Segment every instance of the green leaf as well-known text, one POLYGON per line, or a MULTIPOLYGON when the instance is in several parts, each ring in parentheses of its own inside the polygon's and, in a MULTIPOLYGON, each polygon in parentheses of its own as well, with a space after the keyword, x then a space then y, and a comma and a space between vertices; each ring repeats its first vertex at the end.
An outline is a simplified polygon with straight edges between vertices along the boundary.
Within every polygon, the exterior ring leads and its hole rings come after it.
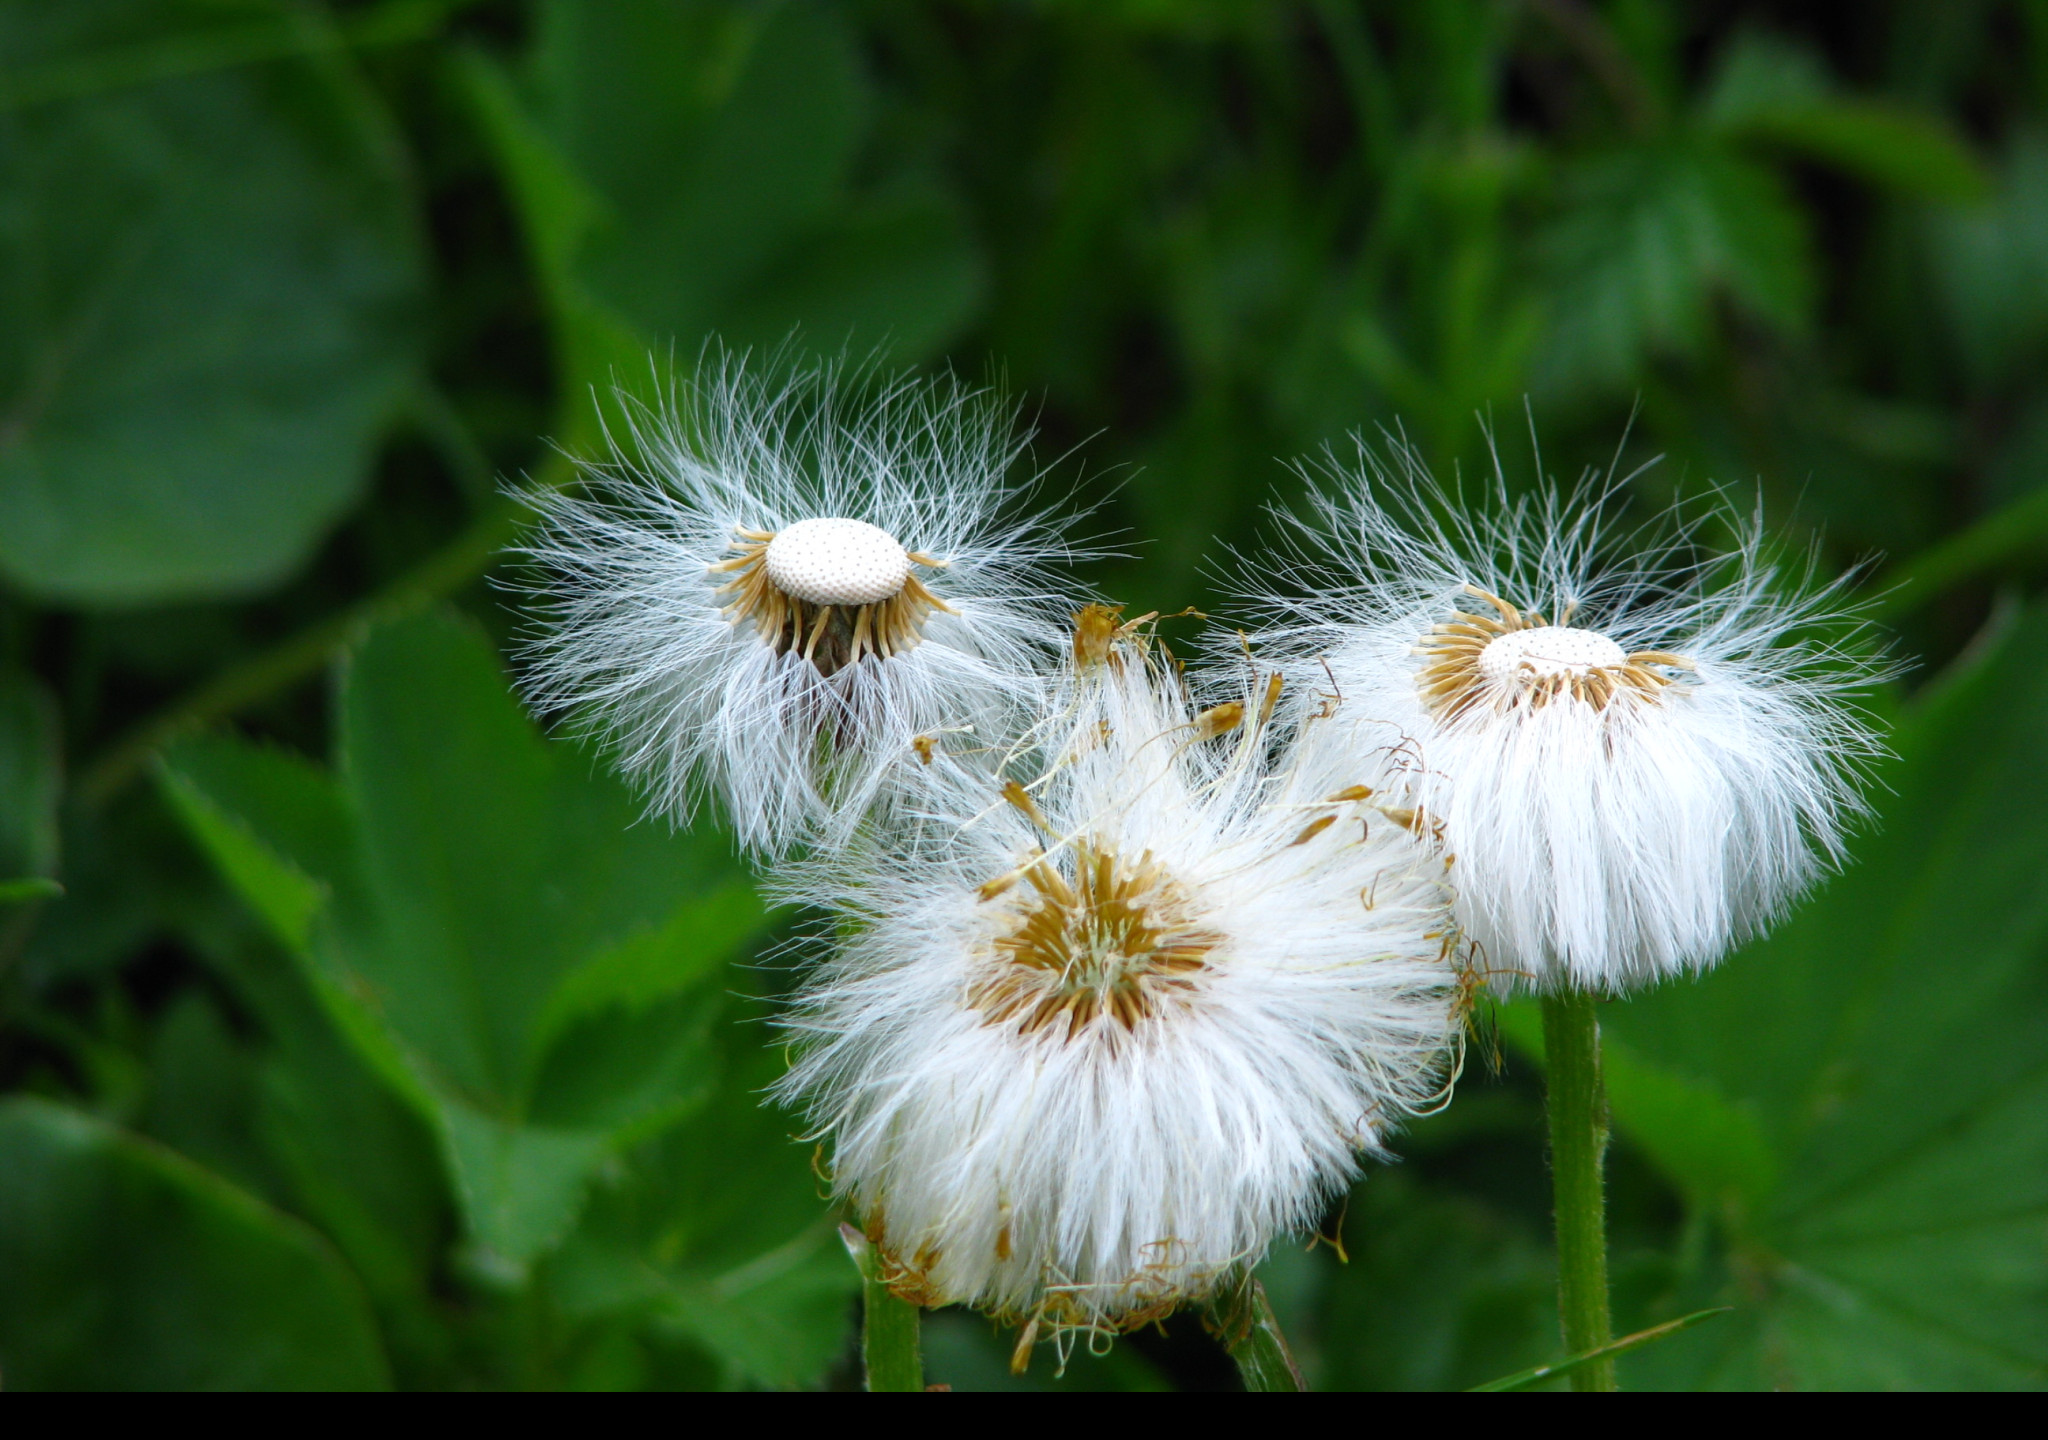
POLYGON ((717 324, 723 307, 766 270, 795 236, 827 219, 841 195, 864 124, 868 96, 851 35, 837 11, 816 5, 769 7, 631 0, 595 7, 568 0, 552 0, 540 8, 533 81, 543 123, 606 207, 579 257, 594 291, 656 338, 692 337, 717 324))
MULTIPOLYGON (((1766 1194, 1776 1181, 1776 1158, 1754 1110, 1697 1078, 1677 1074, 1647 1061, 1611 1033, 1603 1035, 1604 1061, 1613 1120, 1693 1202, 1711 1210, 1766 1194)), ((1501 1032, 1540 1065, 1544 1055, 1540 1010, 1532 1000, 1501 1006, 1496 1014, 1501 1032)), ((1616 1007, 1603 1006, 1603 1031, 1616 1007)))
POLYGON ((61 740, 56 706, 46 687, 25 673, 0 666, 0 876, 50 876, 57 870, 59 844, 57 805, 61 784, 61 740))
POLYGON ((1758 319, 1784 333, 1801 333, 1812 319, 1815 285, 1804 220, 1771 170, 1716 145, 1689 136, 1632 147, 1585 162, 1566 179, 1564 212, 1540 247, 1552 280, 1550 332, 1534 359, 1539 390, 1560 397, 1619 390, 1636 382, 1643 366, 1655 353, 1695 359, 1709 337, 1713 298, 1725 293, 1758 319))
POLYGON ((1730 43, 1702 111, 1708 129, 1721 135, 1761 141, 1835 167, 1902 194, 1935 200, 1967 202, 1985 197, 1991 181, 1977 156, 1941 117, 1888 100, 1870 100, 1841 95, 1813 52, 1764 33, 1749 33, 1730 43))
POLYGON ((1830 165, 1900 194, 1937 201, 1968 202, 1983 199, 1992 189, 1985 168, 1950 127, 1933 116, 1889 103, 1835 99, 1828 101, 1754 113, 1745 118, 1738 133, 1830 165))
POLYGON ((1701 116, 1709 130, 1736 130, 1754 117, 1825 103, 1835 92, 1834 80, 1814 51, 1766 32, 1752 30, 1739 34, 1727 44, 1701 107, 1701 116))
POLYGON ((2048 486, 2039 486, 1921 552, 1884 576, 1886 587, 1875 600, 1876 613, 1883 619, 1894 619, 1936 599, 1960 583, 2000 569, 2030 562, 2048 549, 2048 486))
POLYGON ((616 1007, 640 1012, 697 986, 713 976, 728 955, 760 929, 766 917, 761 901, 751 886, 735 880, 705 896, 682 903, 659 929, 643 932, 591 958, 565 976, 549 999, 536 1028, 543 1045, 550 1043, 575 1021, 616 1007))
MULTIPOLYGON (((29 591, 71 604, 133 604, 261 589, 285 577, 362 491, 376 441, 416 375, 421 249, 410 197, 390 139, 363 91, 334 60, 301 59, 221 70, 0 112, 0 568, 29 591)), ((0 2, 0 76, 87 63, 94 54, 205 29, 222 7, 190 0, 76 0, 61 6, 0 2)))
POLYGON ((525 1262, 559 1244, 582 1206, 585 1182, 607 1149, 608 1137, 601 1131, 556 1130, 505 1122, 458 1103, 443 1103, 439 1112, 458 1192, 473 1240, 522 1279, 525 1262))
POLYGON ((260 1049, 247 1038, 236 1034, 210 991, 196 986, 179 992, 155 1026, 147 1051, 148 1091, 133 1128, 273 1204, 284 1197, 258 1137, 260 1049))
POLYGON ((1997 193, 1989 203, 1951 209, 1929 218, 1930 257, 1940 308, 1961 358, 1980 383, 2014 376, 2028 381, 2038 376, 2040 357, 2048 348, 2048 135, 2037 129, 2020 132, 2003 166, 1997 193))
MULTIPOLYGON (((575 260, 587 235, 604 211, 605 202, 586 185, 560 147, 531 117, 503 67, 481 51, 465 48, 454 55, 453 74, 514 200, 552 317, 557 362, 564 374, 566 394, 593 385, 602 393, 622 375, 640 373, 649 353, 648 343, 625 317, 593 292, 578 272, 575 260)), ((589 408, 579 403, 566 406, 559 443, 576 449, 601 442, 602 435, 589 408)))
POLYGON ((63 887, 54 881, 39 877, 0 881, 0 906, 20 905, 43 899, 55 898, 63 894, 63 887))
POLYGON ((1986 505, 2008 504, 2022 496, 2032 496, 2048 484, 2048 384, 2034 390, 2015 417, 1985 471, 1984 486, 1986 505))
POLYGON ((830 1225, 821 1220, 745 1263, 715 1273, 671 1271, 655 1320, 658 1327, 697 1341, 738 1377, 757 1384, 786 1389, 815 1383, 843 1351, 848 1327, 849 1286, 843 1273, 848 1267, 844 1251, 830 1225))
POLYGON ((220 739, 181 747, 169 761, 166 788, 224 873, 304 961, 315 988, 357 1050, 438 1130, 473 1242, 512 1278, 565 1235, 600 1160, 702 1104, 715 1079, 715 1050, 706 1036, 720 1009, 726 958, 760 928, 764 913, 714 839, 679 836, 642 822, 639 804, 577 749, 545 742, 521 712, 493 655, 473 630, 430 615, 377 632, 351 663, 342 692, 338 779, 275 753, 220 739))
POLYGON ((699 1346, 720 1362, 730 1383, 788 1387, 816 1384, 845 1351, 859 1280, 821 1200, 821 1182, 811 1168, 812 1145, 791 1136, 794 1120, 764 1103, 761 1092, 780 1071, 779 1053, 768 1049, 758 1025, 723 1028, 728 1074, 709 1104, 681 1125, 628 1154, 619 1178, 594 1196, 588 1220, 549 1266, 553 1292, 571 1314, 586 1315, 638 1311, 658 1330, 699 1346))
MULTIPOLYGON (((254 1094, 238 1104, 254 1103, 254 1140, 279 1201, 312 1220, 344 1255, 389 1321, 392 1353, 403 1382, 416 1382, 422 1336, 434 1335, 443 1257, 455 1217, 436 1136, 351 1050, 292 961, 243 925, 188 930, 187 938, 230 987, 243 1013, 257 1019, 264 1041, 256 1066, 254 1094)), ((167 1115, 154 1132, 181 1148, 196 1145, 190 1114, 167 1115)))
POLYGON ((185 1159, 83 1114, 43 1101, 15 1098, 0 1107, 0 1330, 0 1368, 10 1389, 372 1389, 389 1383, 375 1328, 354 1280, 314 1234, 185 1159))
POLYGON ((500 150, 519 176, 530 229, 588 305, 624 320, 657 349, 718 333, 737 346, 774 345, 800 327, 823 345, 885 346, 910 358, 935 352, 967 322, 980 299, 984 274, 959 206, 928 172, 910 172, 862 193, 854 169, 870 127, 872 88, 848 20, 837 7, 625 0, 599 6, 552 0, 542 6, 530 78, 532 122, 512 116, 509 91, 493 104, 497 133, 519 141, 500 150))
POLYGON ((928 184, 919 184, 895 195, 856 206, 810 233, 730 304, 719 329, 731 345, 771 347, 798 326, 819 344, 881 345, 900 355, 921 356, 939 352, 969 320, 981 302, 987 277, 969 238, 965 216, 950 196, 928 184))
POLYGON ((495 659, 476 633, 447 619, 431 617, 382 630, 353 660, 342 703, 341 783, 356 821, 366 928, 347 937, 344 964, 369 989, 394 1035, 451 1087, 485 1110, 516 1115, 530 1101, 543 1016, 561 982, 595 955, 667 921, 679 905, 728 880, 732 869, 711 840, 677 836, 643 821, 640 805, 616 781, 593 775, 589 755, 545 740, 521 712, 495 659))
POLYGON ((532 1114, 539 1123, 620 1130, 660 1126, 701 1101, 715 1080, 716 1047, 708 1042, 708 1030, 722 1016, 724 995, 716 983, 726 959, 761 928, 765 915, 753 888, 736 881, 709 896, 682 904, 666 924, 592 958, 564 979, 536 1024, 534 1047, 542 1057, 532 1114))
POLYGON ((249 904, 287 945, 304 948, 311 940, 314 923, 329 899, 329 887, 314 876, 342 874, 348 860, 340 849, 349 825, 340 797, 327 777, 303 760, 280 751, 204 737, 181 746, 163 776, 165 792, 224 873, 249 904))
POLYGON ((1465 1388, 1538 1360, 1557 1346, 1555 1274, 1546 1234, 1532 1233, 1496 1208, 1440 1186, 1427 1186, 1402 1170, 1375 1172, 1353 1192, 1342 1229, 1349 1262, 1334 1269, 1320 1310, 1323 1364, 1310 1375, 1319 1388, 1334 1390, 1452 1390, 1465 1388))

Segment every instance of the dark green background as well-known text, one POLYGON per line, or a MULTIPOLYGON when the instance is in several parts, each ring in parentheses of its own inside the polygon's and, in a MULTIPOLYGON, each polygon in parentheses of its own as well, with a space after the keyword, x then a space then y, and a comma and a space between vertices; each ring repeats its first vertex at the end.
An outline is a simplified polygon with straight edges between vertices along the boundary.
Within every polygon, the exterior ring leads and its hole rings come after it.
MULTIPOLYGON (((1632 1329, 1717 1303, 1734 1311, 1622 1363, 1631 1386, 2041 1387, 2048 1356, 2048 498, 2048 3, 1902 0, 1853 7, 1592 0, 688 3, 672 0, 0 0, 0 1121, 0 1382, 11 1387, 850 1387, 854 1284, 794 1120, 757 1103, 781 1062, 762 1019, 793 979, 793 915, 766 913, 716 830, 670 836, 583 751, 539 733, 510 699, 502 660, 520 622, 495 558, 522 521, 501 480, 561 484, 598 435, 593 391, 691 365, 706 337, 998 378, 1038 424, 1037 460, 1133 552, 1084 577, 1141 607, 1215 606, 1215 565, 1299 484, 1280 463, 1364 427, 1397 426, 1443 469, 1484 465, 1489 416, 1515 484, 1532 474, 1525 399, 1553 474, 1665 458, 1631 485, 1642 511, 1716 483, 1761 496, 1773 528, 1837 567, 1859 559, 1907 674, 1873 701, 1894 744, 1851 870, 1710 978, 1611 1007, 1617 1322, 1632 1329)), ((1458 1097, 1327 1220, 1334 1246, 1283 1247, 1263 1274, 1313 1380, 1331 1388, 1463 1387, 1556 1355, 1536 1046, 1527 1013, 1487 1010, 1458 1097)), ((1234 1385, 1215 1345, 1187 1318, 1070 1365, 1063 1386, 1234 1385)), ((951 1313, 926 1327, 934 1379, 1005 1386, 1009 1338, 951 1313)))

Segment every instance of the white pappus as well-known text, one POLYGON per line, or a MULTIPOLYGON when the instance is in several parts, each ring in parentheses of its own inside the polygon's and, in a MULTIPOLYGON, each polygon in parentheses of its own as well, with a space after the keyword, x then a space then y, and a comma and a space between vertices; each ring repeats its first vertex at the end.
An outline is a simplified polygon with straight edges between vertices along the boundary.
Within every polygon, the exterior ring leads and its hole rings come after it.
POLYGON ((796 1061, 782 1088, 829 1141, 833 1180, 879 1248, 897 1293, 926 1304, 966 1303, 1023 1325, 1022 1355, 1036 1337, 1123 1330, 1210 1295, 1241 1266, 1255 1264, 1275 1235, 1309 1228, 1394 1127, 1444 1094, 1461 1030, 1463 992, 1442 857, 1358 785, 1313 793, 1266 763, 1278 676, 1261 676, 1236 698, 1197 712, 1136 623, 1093 605, 1078 616, 1074 663, 1030 766, 939 754, 927 771, 925 838, 951 833, 951 844, 861 856, 792 881, 793 896, 841 915, 841 941, 791 1015, 796 1061))
POLYGON ((1397 440, 1378 453, 1361 441, 1357 467, 1326 461, 1314 511, 1298 523, 1294 554, 1259 567, 1313 572, 1332 582, 1304 601, 1259 584, 1274 624, 1258 641, 1287 660, 1304 769, 1402 789, 1454 854, 1460 918, 1484 971, 1503 989, 1615 992, 1706 966, 1771 921, 1841 852, 1845 827, 1860 811, 1861 772, 1883 747, 1849 695, 1888 673, 1859 641, 1864 625, 1845 593, 1850 577, 1817 584, 1812 563, 1788 569, 1774 562, 1759 512, 1745 515, 1720 502, 1675 511, 1624 537, 1607 534, 1621 487, 1610 477, 1569 499, 1549 483, 1511 500, 1498 468, 1480 507, 1438 489, 1417 454, 1397 440))
POLYGON ((565 711, 606 741, 663 813, 686 820, 702 786, 721 794, 741 843, 774 855, 799 842, 840 843, 889 796, 889 779, 918 735, 967 728, 998 742, 1041 705, 1049 656, 1062 642, 1065 603, 1043 566, 1075 556, 1047 514, 1015 515, 1018 489, 1003 478, 1023 450, 1012 407, 950 380, 878 379, 870 369, 749 364, 713 348, 651 406, 621 394, 630 432, 607 461, 584 465, 579 490, 530 496, 546 520, 525 548, 544 620, 526 647, 525 692, 537 710, 565 711))

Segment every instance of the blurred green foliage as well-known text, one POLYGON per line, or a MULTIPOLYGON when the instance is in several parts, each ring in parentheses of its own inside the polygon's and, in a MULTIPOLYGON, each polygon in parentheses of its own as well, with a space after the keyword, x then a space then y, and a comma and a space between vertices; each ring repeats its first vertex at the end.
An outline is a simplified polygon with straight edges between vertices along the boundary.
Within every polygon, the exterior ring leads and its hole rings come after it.
MULTIPOLYGON (((1666 457, 1632 483, 1645 508, 1714 482, 1757 492, 1776 526, 1840 564, 1880 551, 1871 586, 1914 669, 1880 700, 1897 749, 1851 869, 1712 977, 1611 1008, 1617 1321, 1629 1330, 1721 1303, 1734 1312, 1622 1361, 1632 1386, 2042 1387, 2048 1375, 2048 783, 2038 754, 2048 715, 2048 370, 2048 3, 2026 0, 1837 7, 1635 0, 786 0, 0 0, 0 1088, 0 1378, 13 1387, 848 1387, 855 1284, 792 1117, 762 1105, 796 917, 767 914, 716 830, 668 834, 581 749, 545 738, 518 712, 499 658, 518 623, 487 573, 521 521, 499 478, 558 483, 594 443, 610 379, 689 363, 709 335, 993 375, 1026 397, 1054 476, 1143 543, 1088 578, 1145 607, 1210 603, 1210 561, 1299 485, 1278 460, 1396 425, 1445 469, 1489 464, 1487 421, 1526 476, 1525 396, 1551 473, 1666 457)), ((1556 1355, 1534 1028, 1510 1007, 1481 1027, 1458 1099, 1264 1278, 1314 1381, 1334 1388, 1466 1387, 1556 1355)), ((1007 1337, 970 1315, 927 1324, 930 1375, 963 1388, 1203 1388, 1234 1380, 1193 1320, 1013 1378, 1007 1337)))

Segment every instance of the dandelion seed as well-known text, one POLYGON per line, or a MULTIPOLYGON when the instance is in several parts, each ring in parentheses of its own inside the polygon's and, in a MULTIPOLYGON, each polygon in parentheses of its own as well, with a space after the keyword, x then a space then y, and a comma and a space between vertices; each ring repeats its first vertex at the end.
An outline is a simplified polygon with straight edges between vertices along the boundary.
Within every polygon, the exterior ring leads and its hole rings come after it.
MULTIPOLYGON (((898 1292, 931 1303, 970 1303, 1048 1335, 1125 1329, 1205 1296, 1282 1231, 1307 1231, 1394 1126, 1439 1094, 1458 1027, 1459 979, 1444 939, 1453 927, 1441 859, 1400 828, 1336 823, 1374 804, 1360 791, 1327 800, 1265 764, 1268 743, 1251 722, 1205 735, 1195 709, 1134 630, 1100 624, 1039 747, 1053 762, 1028 783, 935 762, 923 804, 955 838, 945 849, 876 853, 793 881, 793 895, 850 916, 841 948, 801 1000, 791 1024, 800 1044, 784 1094, 805 1104, 832 1146, 834 1177, 889 1262, 898 1292)), ((1255 717, 1265 676, 1236 703, 1255 717)))
POLYGON ((945 382, 880 382, 869 372, 759 366, 713 351, 651 407, 625 399, 631 430, 608 462, 586 466, 581 494, 534 496, 547 521, 528 547, 546 620, 527 650, 527 693, 538 709, 567 712, 609 744, 661 811, 685 819, 702 787, 718 791, 744 844, 775 854, 800 841, 839 843, 892 794, 891 775, 928 761, 934 734, 969 730, 997 741, 1042 706, 1047 656, 1066 641, 1047 563, 1076 557, 1047 515, 1005 519, 1019 493, 1002 478, 1021 451, 1008 410, 988 395, 945 382))
POLYGON ((1855 648, 1859 623, 1839 581, 1816 585, 1811 572, 1783 574, 1771 560, 1760 518, 1709 506, 1617 539, 1605 533, 1615 489, 1570 502, 1552 489, 1512 502, 1499 482, 1477 514, 1435 487, 1415 453, 1397 444, 1380 456, 1361 446, 1362 474, 1335 467, 1294 559, 1346 577, 1305 601, 1261 595, 1279 617, 1260 643, 1288 657, 1304 769, 1333 781, 1359 774, 1403 799, 1407 823, 1431 830, 1456 856, 1461 922, 1507 988, 1617 990, 1705 966, 1771 921, 1841 850, 1845 826, 1860 810, 1858 771, 1881 747, 1848 696, 1885 672, 1855 648), (1733 534, 1732 549, 1707 553, 1709 528, 1733 534))

